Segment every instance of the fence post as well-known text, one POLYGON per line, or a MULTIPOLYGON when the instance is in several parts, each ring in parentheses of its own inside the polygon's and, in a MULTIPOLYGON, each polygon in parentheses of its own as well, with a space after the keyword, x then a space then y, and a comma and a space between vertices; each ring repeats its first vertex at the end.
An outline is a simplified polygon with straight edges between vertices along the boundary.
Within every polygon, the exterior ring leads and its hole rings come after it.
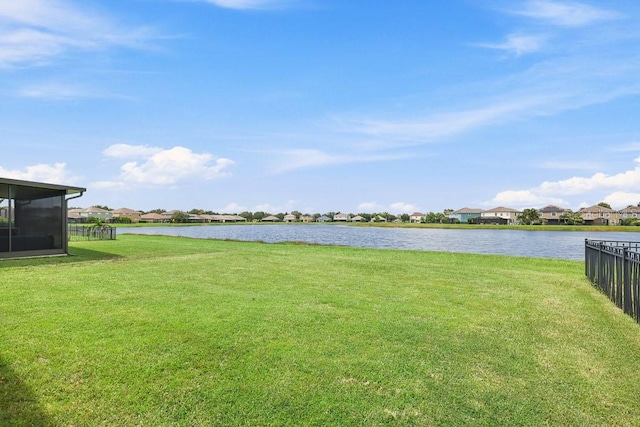
POLYGON ((623 253, 622 251, 623 261, 623 266, 622 270, 623 280, 623 296, 624 312, 630 315, 632 314, 631 299, 630 273, 630 264, 628 259, 629 251, 627 247, 623 247, 623 253))

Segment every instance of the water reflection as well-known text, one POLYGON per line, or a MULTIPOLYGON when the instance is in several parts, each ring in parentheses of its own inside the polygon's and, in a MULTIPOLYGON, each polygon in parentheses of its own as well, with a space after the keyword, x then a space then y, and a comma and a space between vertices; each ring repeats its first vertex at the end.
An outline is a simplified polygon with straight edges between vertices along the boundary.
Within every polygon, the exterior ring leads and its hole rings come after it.
POLYGON ((640 241, 640 234, 629 232, 581 232, 473 229, 439 229, 356 227, 336 225, 267 225, 243 225, 181 226, 126 228, 118 229, 119 233, 165 235, 198 238, 227 239, 247 241, 261 241, 271 243, 294 241, 331 245, 338 245, 358 247, 459 252, 553 258, 575 260, 584 260, 584 242, 585 238, 609 240, 640 241))

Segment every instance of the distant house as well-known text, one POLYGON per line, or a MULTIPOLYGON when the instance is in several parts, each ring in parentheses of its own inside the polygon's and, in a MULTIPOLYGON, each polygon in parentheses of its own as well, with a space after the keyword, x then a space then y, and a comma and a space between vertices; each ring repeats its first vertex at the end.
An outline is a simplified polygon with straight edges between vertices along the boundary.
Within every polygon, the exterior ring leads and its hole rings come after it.
POLYGON ((347 222, 351 219, 350 218, 349 214, 339 213, 338 213, 334 215, 333 220, 335 222, 347 222))
POLYGON ((410 223, 420 223, 422 220, 424 216, 424 214, 419 212, 414 212, 414 213, 410 215, 410 223))
POLYGON ((483 211, 480 217, 473 221, 477 223, 502 224, 507 224, 511 225, 517 223, 517 218, 522 212, 515 209, 500 206, 502 207, 493 208, 493 209, 483 211))
POLYGON ((272 215, 270 215, 265 217, 260 221, 265 222, 278 222, 281 220, 277 217, 272 215))
POLYGON ((297 221, 297 217, 295 215, 291 214, 286 214, 285 216, 284 214, 283 221, 286 222, 295 222, 297 221))
POLYGON ((141 213, 135 210, 127 208, 120 208, 112 211, 113 219, 128 218, 134 223, 139 222, 141 217, 141 213))
POLYGON ((579 211, 579 215, 584 219, 586 225, 615 225, 619 223, 619 213, 612 209, 598 205, 594 205, 589 207, 583 208, 579 211))
POLYGON ((478 208, 471 208, 465 207, 452 212, 448 216, 450 222, 469 223, 471 219, 472 220, 476 218, 480 218, 482 214, 483 210, 478 208))
POLYGON ((306 223, 308 223, 313 222, 314 218, 312 215, 305 214, 300 217, 300 221, 306 223))
POLYGON ((86 222, 90 218, 96 218, 102 220, 106 222, 110 222, 113 217, 112 211, 107 210, 100 208, 92 206, 92 207, 81 209, 71 209, 68 213, 75 219, 79 219, 75 222, 86 222))
POLYGON ((170 216, 168 220, 166 216, 165 216, 161 214, 155 212, 144 214, 140 216, 140 222, 149 223, 159 223, 168 222, 170 218, 170 216))
POLYGON ((361 215, 356 215, 349 220, 352 222, 360 222, 364 221, 364 217, 360 216, 361 215))
POLYGON ((331 222, 332 220, 331 218, 325 215, 321 215, 323 216, 318 217, 316 221, 317 222, 322 222, 320 223, 327 222, 331 222))
POLYGON ((549 205, 542 208, 538 209, 540 219, 551 225, 556 225, 561 223, 560 217, 566 212, 566 209, 553 205, 549 205))
POLYGON ((631 219, 640 219, 640 207, 636 206, 630 206, 628 207, 623 209, 619 211, 619 214, 620 220, 631 219))

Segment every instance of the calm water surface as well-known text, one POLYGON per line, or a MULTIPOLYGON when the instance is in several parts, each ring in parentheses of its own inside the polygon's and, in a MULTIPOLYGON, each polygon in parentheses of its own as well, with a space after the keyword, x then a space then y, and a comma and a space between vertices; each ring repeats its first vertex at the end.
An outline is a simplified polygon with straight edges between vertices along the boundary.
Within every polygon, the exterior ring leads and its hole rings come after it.
POLYGON ((144 234, 178 236, 197 238, 228 239, 247 241, 261 241, 271 243, 294 241, 331 245, 338 245, 358 247, 458 252, 553 258, 576 260, 584 260, 584 239, 640 241, 640 234, 629 232, 577 232, 475 229, 436 229, 357 227, 334 225, 283 225, 261 225, 230 225, 121 228, 117 231, 122 234, 144 234))

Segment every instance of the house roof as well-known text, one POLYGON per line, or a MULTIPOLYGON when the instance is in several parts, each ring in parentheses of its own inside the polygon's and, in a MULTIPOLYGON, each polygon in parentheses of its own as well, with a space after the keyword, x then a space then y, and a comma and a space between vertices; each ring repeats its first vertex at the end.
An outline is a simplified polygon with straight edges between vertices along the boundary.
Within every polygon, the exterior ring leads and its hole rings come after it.
POLYGON ((638 206, 630 206, 620 210, 620 213, 640 213, 640 207, 638 206))
POLYGON ((420 216, 420 217, 424 216, 424 214, 420 212, 415 212, 409 216, 415 217, 413 216, 420 216))
POLYGON ((566 209, 553 205, 549 205, 539 209, 538 211, 544 213, 560 212, 564 212, 566 209))
POLYGON ((605 207, 598 205, 592 205, 594 206, 586 207, 581 209, 580 212, 588 212, 607 213, 616 212, 615 210, 605 207))
POLYGON ((61 191, 68 195, 86 192, 86 188, 53 184, 20 180, 5 178, 0 178, 0 198, 6 198, 9 196, 8 191, 10 186, 12 186, 12 197, 20 197, 22 192, 27 192, 26 196, 33 197, 33 192, 37 193, 38 190, 61 191))
POLYGON ((484 211, 485 212, 507 212, 516 213, 521 212, 517 210, 512 208, 505 207, 499 206, 501 207, 498 207, 484 211))
POLYGON ((166 219, 166 217, 158 213, 154 212, 150 213, 149 213, 142 215, 141 216, 142 219, 155 219, 162 220, 166 219))
POLYGON ((141 212, 132 209, 126 208, 121 208, 111 211, 116 214, 132 214, 139 213, 141 212))
POLYGON ((484 212, 484 210, 479 208, 471 208, 466 207, 459 209, 450 213, 451 214, 467 214, 476 213, 480 214, 480 213, 484 212))

